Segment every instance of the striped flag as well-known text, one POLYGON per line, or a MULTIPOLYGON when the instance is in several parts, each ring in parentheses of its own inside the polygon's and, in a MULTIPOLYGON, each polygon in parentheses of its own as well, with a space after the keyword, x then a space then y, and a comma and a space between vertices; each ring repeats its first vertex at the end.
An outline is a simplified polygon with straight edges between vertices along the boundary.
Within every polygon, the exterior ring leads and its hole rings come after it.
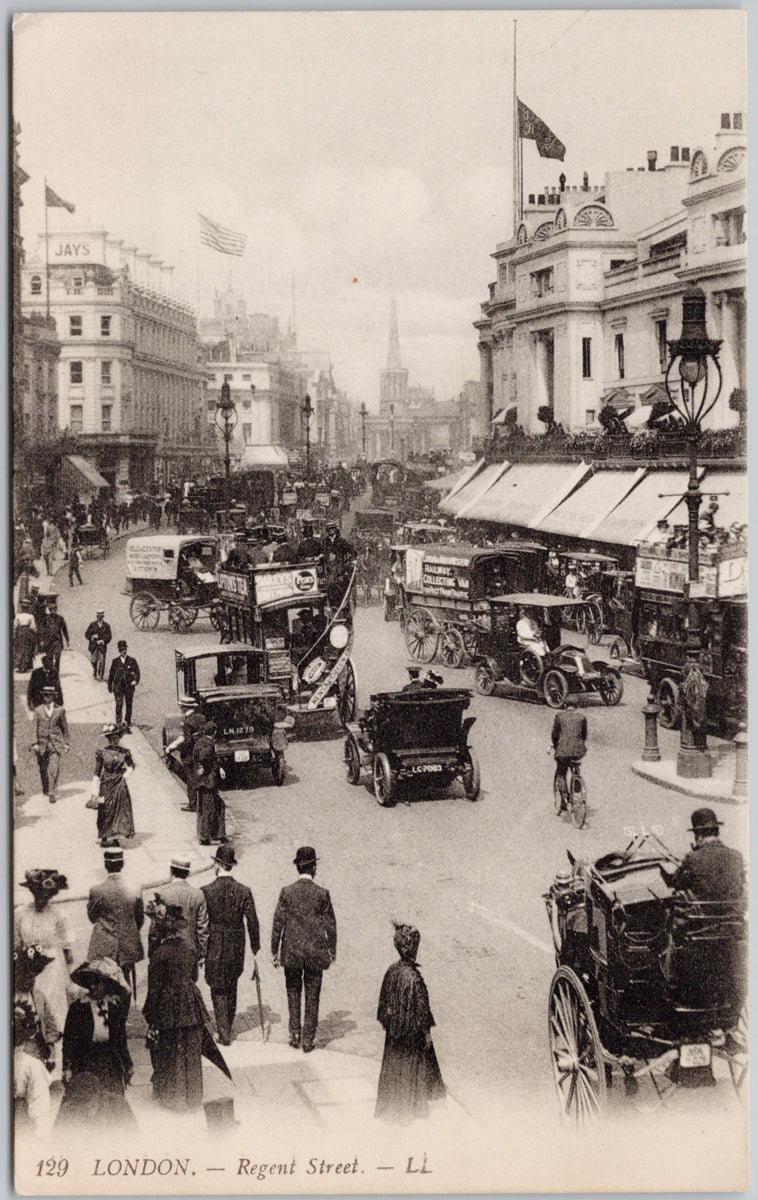
POLYGON ((59 197, 49 186, 45 185, 45 202, 47 207, 62 207, 73 214, 75 211, 75 206, 59 197))
POLYGON ((231 255, 242 256, 246 246, 246 235, 234 232, 198 213, 200 224, 200 241, 219 252, 231 255))

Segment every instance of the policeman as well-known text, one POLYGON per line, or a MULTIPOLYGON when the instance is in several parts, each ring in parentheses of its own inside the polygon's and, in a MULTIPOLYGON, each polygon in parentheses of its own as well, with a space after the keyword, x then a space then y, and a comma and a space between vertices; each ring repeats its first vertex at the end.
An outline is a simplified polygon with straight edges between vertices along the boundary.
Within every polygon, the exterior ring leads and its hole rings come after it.
POLYGON ((193 754, 195 742, 202 733, 205 721, 199 710, 198 701, 193 697, 183 697, 180 701, 180 706, 183 710, 183 726, 181 734, 165 747, 165 755, 167 759, 171 752, 178 749, 187 789, 187 805, 182 806, 182 811, 197 812, 197 806, 193 767, 193 754))

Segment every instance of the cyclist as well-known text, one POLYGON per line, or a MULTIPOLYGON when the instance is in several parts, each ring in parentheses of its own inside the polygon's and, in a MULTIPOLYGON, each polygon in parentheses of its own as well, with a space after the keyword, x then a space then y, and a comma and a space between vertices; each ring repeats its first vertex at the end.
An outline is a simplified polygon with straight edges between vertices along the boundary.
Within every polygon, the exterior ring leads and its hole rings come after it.
POLYGON ((568 698, 564 709, 557 712, 554 720, 551 739, 556 763, 556 773, 555 778, 561 793, 562 801, 561 811, 566 808, 568 796, 567 771, 571 762, 579 760, 586 754, 587 724, 586 716, 577 710, 574 701, 568 698))

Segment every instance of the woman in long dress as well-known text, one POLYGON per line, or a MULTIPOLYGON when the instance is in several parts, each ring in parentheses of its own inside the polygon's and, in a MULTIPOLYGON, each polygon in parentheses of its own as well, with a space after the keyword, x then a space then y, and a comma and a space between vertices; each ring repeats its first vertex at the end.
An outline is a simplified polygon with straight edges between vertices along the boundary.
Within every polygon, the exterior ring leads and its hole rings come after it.
POLYGON ((381 987, 377 1016, 386 1033, 384 1053, 379 1080, 375 1116, 391 1122, 407 1124, 416 1119, 428 1116, 428 1102, 445 1098, 446 1091, 431 1038, 431 1029, 435 1023, 431 1012, 427 988, 419 969, 416 958, 420 937, 418 930, 408 925, 396 925, 394 943, 400 957, 386 972, 381 987))
POLYGON ((70 983, 69 971, 73 961, 71 932, 67 920, 60 905, 53 906, 49 903, 59 891, 68 888, 66 877, 51 869, 27 870, 25 880, 20 884, 32 892, 32 903, 16 909, 14 917, 14 946, 19 952, 34 948, 51 960, 36 977, 34 985, 35 1006, 40 1016, 45 1041, 52 1050, 55 1063, 52 1080, 60 1080, 62 1076, 62 1037, 68 1010, 69 996, 77 990, 70 983))
POLYGON ((22 598, 19 605, 19 610, 13 622, 13 641, 14 669, 19 672, 27 672, 32 670, 34 652, 37 635, 37 626, 31 610, 31 600, 22 598))
POLYGON ((101 846, 105 847, 117 844, 119 838, 132 838, 135 832, 131 797, 126 781, 135 768, 130 751, 119 744, 121 733, 120 726, 110 724, 102 727, 107 743, 106 749, 97 749, 95 772, 92 782, 92 799, 97 802, 97 831, 101 846))
POLYGON ((204 1028, 210 1020, 197 984, 197 963, 194 951, 181 937, 179 931, 186 924, 180 905, 166 904, 157 896, 145 909, 160 939, 151 952, 148 968, 147 997, 142 1011, 148 1026, 148 1039, 153 1067, 153 1095, 158 1104, 175 1111, 186 1111, 198 1109, 202 1102, 202 1070, 201 1059, 204 1028))

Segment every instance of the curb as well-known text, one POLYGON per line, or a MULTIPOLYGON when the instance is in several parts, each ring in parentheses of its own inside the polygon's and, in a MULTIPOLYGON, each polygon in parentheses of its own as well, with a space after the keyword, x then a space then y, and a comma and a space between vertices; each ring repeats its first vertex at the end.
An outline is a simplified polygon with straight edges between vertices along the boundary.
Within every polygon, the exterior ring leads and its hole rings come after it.
POLYGON ((747 804, 748 796, 740 797, 732 795, 730 784, 728 793, 723 794, 706 785, 711 784, 713 780, 703 780, 703 786, 699 788, 679 782, 675 779, 666 778, 657 773, 646 763, 640 760, 631 764, 631 769, 634 774, 647 781, 681 794, 700 800, 707 800, 714 803, 730 804, 736 806, 747 804))

